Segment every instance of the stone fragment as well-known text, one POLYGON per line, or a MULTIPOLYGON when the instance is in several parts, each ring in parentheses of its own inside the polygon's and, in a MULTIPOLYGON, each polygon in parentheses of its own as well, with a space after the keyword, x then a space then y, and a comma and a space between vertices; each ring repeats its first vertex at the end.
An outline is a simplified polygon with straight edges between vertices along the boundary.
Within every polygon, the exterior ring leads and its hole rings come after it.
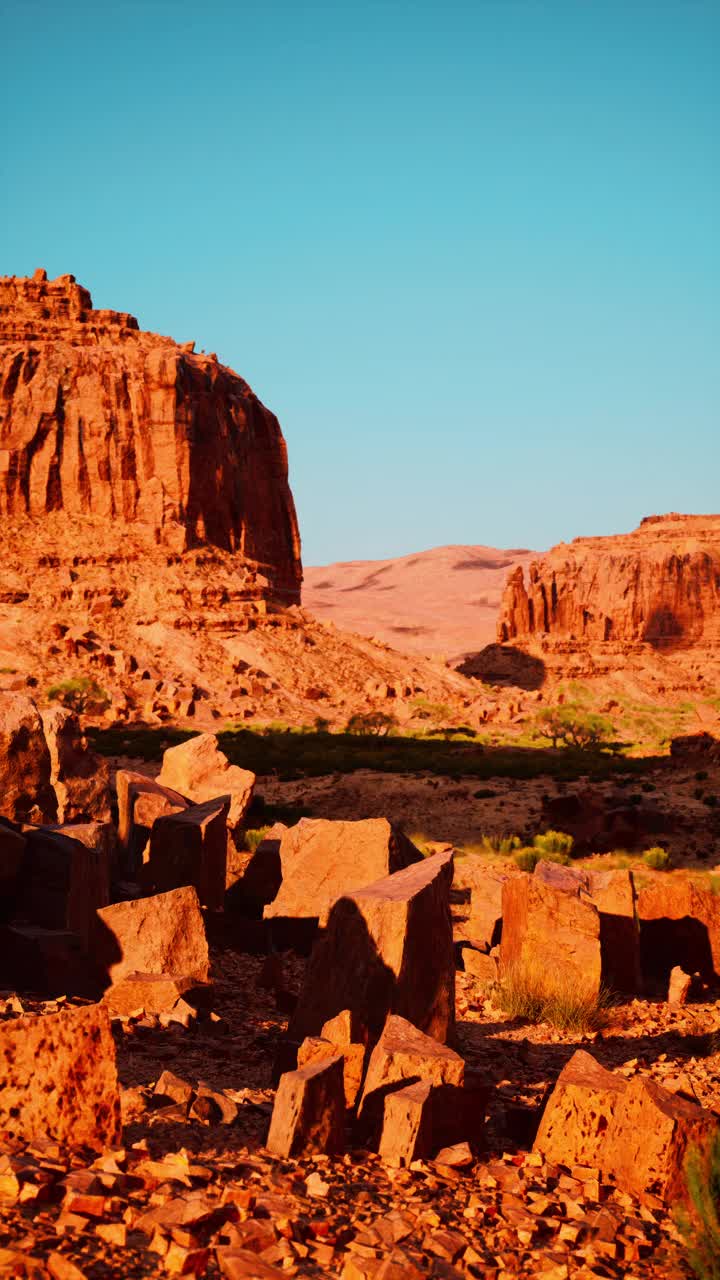
POLYGON ((287 1072, 281 1077, 276 1094, 267 1143, 267 1147, 273 1154, 286 1157, 312 1153, 338 1154, 344 1147, 345 1098, 343 1080, 343 1057, 339 1055, 333 1058, 312 1062, 295 1071, 287 1072))
POLYGON ((552 879, 526 875, 509 878, 503 888, 503 928, 500 955, 500 977, 510 976, 557 988, 569 988, 587 995, 597 995, 601 989, 602 974, 599 911, 584 888, 563 874, 566 869, 552 864, 544 864, 555 869, 552 879))
POLYGON ((452 874, 452 854, 444 851, 340 898, 331 910, 325 935, 315 945, 288 1033, 295 1040, 320 1033, 324 1024, 343 1010, 349 1010, 354 1024, 367 1028, 371 1041, 379 1037, 389 1012, 396 1012, 439 1041, 446 1041, 454 1026, 455 972, 449 897, 452 874))
POLYGON ((215 799, 219 796, 230 795, 228 826, 233 831, 242 826, 252 799, 256 776, 252 772, 231 764, 219 747, 216 736, 206 733, 195 736, 180 744, 165 751, 161 770, 158 780, 161 785, 175 790, 197 803, 215 799))
POLYGON ((416 1080, 428 1081, 434 1085, 449 1084, 459 1087, 464 1083, 465 1064, 463 1058, 447 1046, 420 1031, 403 1017, 391 1014, 387 1019, 381 1035, 371 1053, 357 1115, 364 1133, 373 1132, 381 1123, 384 1098, 402 1081, 410 1082, 416 1080))
POLYGON ((288 1273, 283 1270, 265 1262, 255 1253, 249 1250, 232 1247, 218 1246, 215 1251, 216 1260, 222 1276, 227 1280, 279 1280, 288 1273))
POLYGON ((681 872, 665 872, 652 876, 643 874, 644 883, 638 894, 637 909, 640 924, 642 969, 645 976, 667 984, 672 968, 679 966, 689 973, 698 972, 705 981, 716 982, 720 977, 720 896, 696 884, 681 872))
POLYGON ((667 1000, 669 1005, 683 1005, 687 1004, 690 994, 694 976, 686 973, 680 966, 675 966, 671 971, 670 975, 667 1000))
POLYGON ((94 951, 110 982, 115 983, 133 973, 164 974, 206 982, 209 974, 209 955, 203 920, 196 891, 193 887, 185 887, 143 899, 116 903, 97 912, 98 926, 94 951))
POLYGON ((264 910, 265 917, 315 920, 322 928, 326 925, 331 908, 337 899, 421 860, 421 854, 408 839, 385 819, 369 819, 357 821, 338 821, 304 818, 283 834, 280 845, 282 881, 277 896, 264 910))
POLYGON ((487 984, 495 982, 498 977, 498 963, 497 956, 484 953, 471 947, 462 947, 462 959, 464 971, 470 974, 481 982, 487 984))
POLYGON ((40 714, 34 702, 23 694, 2 692, 0 696, 0 815, 19 823, 28 822, 39 823, 55 821, 57 814, 57 802, 50 780, 51 768, 50 755, 45 738, 40 714))
POLYGON ((191 1084, 177 1076, 169 1070, 165 1070, 161 1074, 154 1087, 154 1094, 169 1098, 178 1103, 190 1105, 195 1091, 191 1084))
POLYGON ((50 1138, 62 1143, 97 1145, 112 1145, 120 1140, 120 1108, 114 1046, 107 1009, 100 1005, 89 1005, 38 1016, 23 1016, 0 1024, 0 1130, 8 1137, 29 1140, 50 1138))
POLYGON ((301 1067, 310 1062, 330 1058, 342 1054, 344 1061, 344 1079, 345 1101, 348 1109, 354 1107, 360 1088, 366 1052, 365 1042, 354 1042, 351 1038, 351 1018, 348 1010, 324 1024, 321 1035, 317 1037, 307 1037, 302 1043, 298 1051, 297 1066, 301 1067))
POLYGON ((189 977, 174 976, 169 974, 151 974, 134 972, 114 983, 106 990, 103 999, 112 1014, 126 1017, 143 1010, 149 1014, 160 1014, 169 1012, 187 992, 197 987, 197 981, 189 977))
POLYGON ((159 817, 180 812, 188 808, 188 801, 181 794, 141 774, 119 769, 116 775, 116 786, 118 809, 118 838, 125 857, 126 867, 131 873, 137 871, 154 822, 159 817))
POLYGON ((157 818, 154 822, 144 857, 141 880, 144 887, 157 893, 189 885, 195 885, 201 905, 213 910, 221 909, 224 901, 227 852, 227 820, 230 803, 230 796, 224 796, 157 818))
POLYGON ((44 733, 50 754, 51 768, 50 780, 57 799, 59 823, 78 821, 108 821, 111 815, 109 769, 106 761, 91 751, 76 714, 62 706, 55 705, 41 713, 44 733))
POLYGON ((667 1090, 648 1077, 634 1077, 630 1081, 601 1067, 588 1053, 578 1050, 562 1070, 542 1116, 534 1148, 550 1162, 599 1168, 605 1176, 613 1176, 620 1187, 634 1195, 653 1194, 671 1202, 684 1194, 683 1163, 688 1146, 705 1140, 717 1125, 717 1118, 695 1104, 667 1090))
POLYGON ((27 826, 24 830, 27 844, 15 907, 18 920, 52 930, 68 930, 77 934, 88 948, 94 932, 97 910, 106 906, 110 898, 110 869, 106 847, 93 847, 52 828, 27 826))
POLYGON ((477 1129, 477 1123, 469 1117, 467 1105, 471 1098, 466 1098, 462 1090, 452 1085, 437 1085, 428 1080, 418 1080, 386 1094, 383 1104, 382 1128, 378 1148, 379 1155, 391 1165, 409 1166, 416 1159, 432 1159, 441 1149, 465 1141, 469 1126, 477 1129))

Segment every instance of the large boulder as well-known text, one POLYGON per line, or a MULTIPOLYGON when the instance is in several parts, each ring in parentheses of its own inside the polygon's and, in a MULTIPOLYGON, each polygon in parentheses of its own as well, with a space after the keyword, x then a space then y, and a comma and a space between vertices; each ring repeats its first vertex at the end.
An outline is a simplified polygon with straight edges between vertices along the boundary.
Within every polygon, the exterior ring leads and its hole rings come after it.
POLYGON ((120 1140, 120 1109, 114 1043, 107 1009, 101 1005, 91 1005, 38 1016, 24 1016, 0 1023, 0 1130, 8 1137, 29 1141, 49 1138, 62 1143, 99 1146, 118 1144, 120 1140))
POLYGON ((96 821, 105 822, 111 817, 111 796, 108 765, 104 759, 91 751, 76 714, 61 706, 56 705, 42 712, 42 722, 51 762, 51 782, 57 799, 59 823, 96 821))
POLYGON ((644 975, 666 985, 672 968, 679 965, 688 973, 699 972, 706 981, 720 980, 720 896, 694 882, 680 871, 653 875, 643 873, 644 882, 638 893, 637 912, 640 922, 642 967, 644 975))
POLYGON ((51 761, 40 714, 34 702, 26 696, 18 693, 1 693, 0 698, 0 815, 17 822, 53 822, 57 815, 57 801, 51 785, 51 761))
POLYGON ((276 1094, 266 1147, 274 1154, 285 1158, 315 1153, 338 1154, 344 1149, 345 1101, 343 1078, 343 1057, 339 1056, 313 1061, 296 1070, 282 1074, 276 1094))
POLYGON ((673 1203, 685 1194, 683 1164, 688 1147, 705 1139, 718 1126, 717 1116, 668 1091, 647 1076, 628 1080, 605 1069, 585 1051, 577 1051, 561 1072, 542 1118, 533 1149, 550 1162, 599 1168, 605 1176, 612 1176, 620 1187, 636 1195, 655 1194, 673 1203))
POLYGON ((508 879, 503 887, 503 921, 500 960, 500 974, 542 985, 546 983, 591 995, 599 994, 602 982, 600 915, 586 888, 572 877, 562 874, 567 869, 546 863, 553 869, 554 876, 522 875, 508 879))
POLYGON ((206 733, 195 736, 180 744, 165 751, 158 781, 162 786, 171 788, 197 803, 214 799, 225 794, 230 796, 228 827, 233 831, 242 826, 251 803, 255 781, 254 773, 231 764, 220 749, 215 735, 206 733))
POLYGON ((218 911, 224 905, 227 853, 227 820, 230 803, 230 796, 223 796, 156 819, 152 827, 142 869, 142 884, 157 893, 189 885, 195 885, 201 905, 218 911))
POLYGON ((282 880, 277 897, 263 909, 265 918, 287 918, 317 921, 322 928, 326 925, 331 908, 338 898, 421 860, 422 856, 412 843, 384 818, 355 821, 335 821, 323 819, 303 819, 283 834, 280 845, 282 880))
POLYGON ((405 1018, 391 1013, 386 1022, 381 1035, 373 1049, 369 1061, 358 1111, 362 1134, 374 1133, 382 1121, 383 1103, 387 1095, 405 1083, 416 1080, 428 1081, 433 1084, 464 1085, 465 1065, 463 1058, 449 1047, 420 1031, 405 1018))
POLYGON ((109 981, 115 983, 133 973, 166 974, 207 982, 209 971, 209 952, 198 896, 194 887, 184 887, 150 897, 113 904, 97 912, 97 926, 94 953, 109 981))
POLYGON ((452 852, 437 854, 340 898, 330 911, 325 935, 315 944, 288 1034, 297 1040, 320 1033, 325 1022, 347 1008, 352 1014, 355 1040, 366 1027, 373 1041, 379 1038, 389 1012, 398 1013, 435 1039, 445 1042, 454 1028, 455 972, 449 897, 453 873, 452 852))

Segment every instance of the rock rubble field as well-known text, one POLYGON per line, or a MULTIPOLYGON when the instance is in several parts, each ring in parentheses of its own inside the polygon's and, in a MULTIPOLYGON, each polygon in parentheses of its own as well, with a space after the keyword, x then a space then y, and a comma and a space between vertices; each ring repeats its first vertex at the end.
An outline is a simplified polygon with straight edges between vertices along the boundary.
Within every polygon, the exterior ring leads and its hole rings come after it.
POLYGON ((685 1162, 688 1151, 712 1138, 720 1122, 720 895, 685 876, 539 861, 531 874, 507 859, 457 855, 448 842, 421 850, 387 819, 306 819, 274 826, 244 854, 244 832, 258 782, 252 772, 229 763, 211 733, 167 749, 158 774, 109 767, 91 749, 74 712, 41 712, 28 696, 8 693, 0 701, 0 1275, 69 1279, 117 1276, 334 1277, 357 1280, 541 1277, 680 1277, 688 1274, 676 1210, 686 1201, 685 1162), (524 983, 568 993, 595 1012, 584 1021, 528 1020, 506 1002, 524 983))

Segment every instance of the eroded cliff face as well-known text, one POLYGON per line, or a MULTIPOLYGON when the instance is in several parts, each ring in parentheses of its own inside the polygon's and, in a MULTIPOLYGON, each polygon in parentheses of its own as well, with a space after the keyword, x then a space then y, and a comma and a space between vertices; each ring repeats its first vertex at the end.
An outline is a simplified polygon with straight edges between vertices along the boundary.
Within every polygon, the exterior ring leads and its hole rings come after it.
POLYGON ((720 515, 692 516, 672 515, 647 517, 632 534, 612 537, 582 538, 558 546, 530 566, 526 580, 522 569, 514 570, 507 582, 498 623, 499 642, 540 640, 551 646, 577 643, 642 644, 663 651, 720 644, 720 515))
MULTIPOLYGON (((210 356, 194 354, 192 342, 181 346, 168 338, 140 331, 136 319, 126 313, 92 309, 90 294, 69 275, 50 282, 41 270, 32 279, 0 278, 0 513, 6 542, 26 560, 37 548, 66 567, 80 560, 106 567, 133 559, 143 546, 180 554, 203 547, 230 554, 223 567, 232 575, 236 572, 244 594, 291 604, 299 600, 301 573, 299 533, 288 478, 286 446, 278 423, 239 376, 210 356)), ((112 581, 124 575, 112 569, 112 581)))

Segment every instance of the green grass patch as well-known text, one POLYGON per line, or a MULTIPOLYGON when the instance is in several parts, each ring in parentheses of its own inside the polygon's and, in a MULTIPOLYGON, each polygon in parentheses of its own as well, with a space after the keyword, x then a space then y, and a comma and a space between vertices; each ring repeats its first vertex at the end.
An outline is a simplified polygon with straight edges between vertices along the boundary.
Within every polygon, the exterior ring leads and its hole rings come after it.
POLYGON ((535 1024, 546 1023, 562 1031, 587 1032, 599 1030, 609 1024, 611 1002, 608 992, 601 990, 599 994, 583 991, 576 981, 554 979, 529 969, 519 969, 506 974, 497 985, 492 998, 510 1018, 522 1019, 535 1024))

